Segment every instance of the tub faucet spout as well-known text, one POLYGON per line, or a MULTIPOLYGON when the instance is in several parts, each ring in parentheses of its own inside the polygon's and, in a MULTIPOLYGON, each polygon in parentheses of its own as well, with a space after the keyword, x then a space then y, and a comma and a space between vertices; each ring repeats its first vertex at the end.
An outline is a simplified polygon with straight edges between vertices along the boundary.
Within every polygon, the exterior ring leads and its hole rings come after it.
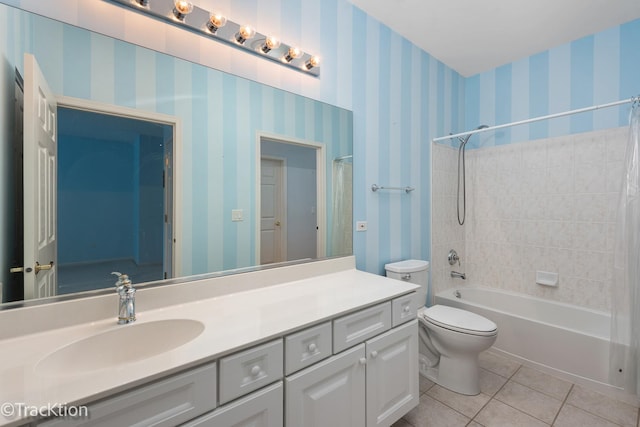
POLYGON ((452 278, 461 278, 462 280, 466 280, 466 276, 465 273, 460 273, 452 270, 450 274, 452 278))

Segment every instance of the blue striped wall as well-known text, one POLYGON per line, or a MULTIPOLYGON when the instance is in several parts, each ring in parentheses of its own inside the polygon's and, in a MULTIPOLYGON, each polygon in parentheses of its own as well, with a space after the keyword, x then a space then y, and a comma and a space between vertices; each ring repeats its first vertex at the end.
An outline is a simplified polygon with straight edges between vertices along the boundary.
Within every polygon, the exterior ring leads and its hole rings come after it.
MULTIPOLYGON (((631 98, 640 94, 640 19, 588 36, 466 79, 465 86, 465 127, 470 130, 480 124, 497 125, 631 98)), ((469 145, 477 148, 480 140, 481 146, 507 144, 515 142, 558 136, 627 125, 630 104, 511 128, 496 132, 493 138, 473 138, 469 145)))
MULTIPOLYGON (((224 11, 235 21, 254 23, 261 32, 278 34, 281 39, 322 56, 321 77, 317 79, 286 68, 134 13, 105 1, 68 0, 64 9, 51 7, 39 0, 0 0, 30 10, 255 81, 342 107, 353 111, 354 191, 354 220, 368 220, 368 231, 354 234, 354 249, 359 269, 383 274, 385 263, 405 258, 430 259, 430 139, 452 131, 462 130, 464 111, 465 81, 461 76, 345 0, 325 0, 318 2, 299 0, 223 0, 215 2, 215 7, 224 11), (397 186, 412 185, 417 190, 409 195, 398 192, 372 192, 370 188, 373 183, 397 186)), ((262 113, 258 123, 274 132, 300 135, 300 120, 310 121, 315 113, 297 108, 302 102, 296 96, 211 70, 197 71, 154 52, 140 52, 136 62, 124 64, 120 59, 133 47, 92 35, 90 46, 104 45, 108 53, 106 58, 92 56, 90 64, 79 64, 78 74, 106 69, 104 80, 93 80, 89 88, 78 88, 75 96, 86 95, 87 89, 100 100, 156 110, 172 114, 192 114, 193 121, 203 121, 205 104, 202 100, 168 101, 172 92, 180 96, 193 79, 193 73, 207 73, 208 79, 199 90, 207 90, 213 97, 226 99, 224 109, 216 102, 206 103, 209 135, 228 140, 234 122, 241 139, 249 137, 250 132, 235 121, 242 116, 259 117, 255 102, 246 110, 244 100, 257 95, 273 109, 262 113), (130 68, 124 79, 113 74, 112 58, 120 66, 130 68), (152 106, 147 105, 150 94, 158 94, 152 106), (127 94, 136 93, 135 103, 127 94), (222 130, 217 123, 230 125, 222 130)), ((187 193, 190 183, 199 183, 206 197, 187 196, 184 201, 193 206, 202 205, 209 216, 220 216, 239 203, 251 206, 246 191, 251 181, 227 168, 209 168, 205 171, 197 167, 184 187, 187 193), (236 191, 221 198, 219 182, 234 180, 236 191)), ((189 167, 224 157, 240 166, 252 149, 243 145, 220 148, 194 136, 194 146, 186 149, 184 163, 189 167)), ((185 256, 193 259, 193 272, 203 269, 206 253, 214 258, 221 250, 218 244, 220 230, 210 230, 196 213, 184 226, 188 234, 204 234, 210 238, 191 247, 185 256)), ((67 42, 80 49, 83 42, 68 34, 61 48, 67 52, 38 52, 59 65, 61 53, 73 56, 74 50, 65 48, 67 42)), ((351 125, 345 123, 329 131, 323 130, 328 124, 313 128, 314 139, 331 138, 351 125)), ((250 231, 227 226, 221 231, 225 242, 243 238, 250 231)), ((250 262, 251 255, 240 250, 235 253, 223 253, 225 259, 250 262)), ((57 88, 65 88, 62 70, 59 66, 51 72, 57 88)), ((214 7, 209 0, 200 0, 202 7, 214 7)))
POLYGON ((22 51, 34 54, 53 92, 58 94, 179 116, 182 120, 181 182, 182 206, 181 210, 183 235, 177 237, 183 239, 183 275, 196 274, 255 265, 255 161, 256 133, 260 131, 326 144, 327 170, 331 172, 332 158, 351 153, 352 116, 349 111, 170 56, 21 11, 0 6, 0 28, 12 28, 24 37, 16 37, 13 32, 5 32, 1 37, 14 42, 0 53, 13 68, 23 71, 22 51), (244 222, 231 222, 231 209, 243 209, 246 213, 244 222))
MULTIPOLYGON (((144 17, 104 1, 67 0, 65 8, 55 8, 39 0, 0 0, 14 5, 239 76, 353 111, 354 161, 354 220, 368 220, 368 232, 354 234, 354 247, 358 268, 382 274, 384 263, 403 258, 430 258, 430 174, 429 139, 484 124, 493 125, 628 98, 640 93, 639 59, 640 21, 634 21, 465 79, 345 0, 324 0, 318 3, 299 0, 221 0, 214 3, 236 21, 254 23, 261 32, 273 33, 322 57, 321 78, 313 78, 144 17), (414 185, 417 190, 410 195, 395 193, 372 193, 369 189, 372 183, 391 185, 414 185)), ((90 47, 101 46, 107 50, 105 57, 91 57, 91 64, 74 63, 79 74, 107 70, 103 79, 91 81, 90 94, 103 101, 150 108, 171 114, 190 114, 195 123, 208 118, 207 134, 218 139, 229 139, 229 128, 219 128, 219 121, 232 125, 239 116, 260 117, 256 103, 243 110, 244 99, 258 95, 276 108, 262 112, 261 123, 276 132, 300 135, 299 117, 315 116, 310 111, 300 114, 293 96, 212 70, 195 70, 168 57, 92 35, 90 47), (207 75, 206 83, 194 89, 225 97, 225 104, 208 102, 201 100, 171 101, 170 95, 184 93, 199 72, 207 75), (114 60, 138 77, 121 78, 112 73, 114 60), (130 49, 140 53, 135 63, 118 62, 130 49), (139 72, 150 68, 155 63, 157 71, 145 74, 139 72), (285 107, 297 114, 280 115, 285 107), (136 93, 136 102, 126 101, 131 93, 136 93)), ((517 127, 496 134, 487 144, 501 144, 625 125, 627 109, 621 107, 517 127)), ((230 168, 194 168, 187 184, 199 182, 208 198, 187 197, 190 204, 206 207, 207 215, 221 217, 230 205, 249 202, 241 192, 247 189, 246 177, 240 177, 234 194, 220 200, 216 183, 234 178, 230 168)), ((199 135, 191 135, 197 142, 185 152, 185 165, 204 164, 224 156, 240 165, 249 147, 223 147, 204 143, 199 135)), ((205 262, 200 254, 223 255, 217 239, 211 238, 189 249, 197 272, 205 262)), ((195 209, 190 221, 184 222, 187 233, 217 236, 195 209)), ((75 55, 69 46, 82 47, 83 41, 54 28, 49 37, 65 37, 66 55, 75 55)), ((247 230, 225 227, 222 240, 231 241, 246 236, 247 230)), ((58 88, 66 87, 61 66, 49 71, 58 88)), ((246 260, 249 254, 224 252, 225 259, 246 260)), ((40 51, 55 64, 62 50, 40 51)), ((214 7, 209 0, 199 1, 205 7, 214 7)), ((238 134, 247 136, 243 127, 238 134)))

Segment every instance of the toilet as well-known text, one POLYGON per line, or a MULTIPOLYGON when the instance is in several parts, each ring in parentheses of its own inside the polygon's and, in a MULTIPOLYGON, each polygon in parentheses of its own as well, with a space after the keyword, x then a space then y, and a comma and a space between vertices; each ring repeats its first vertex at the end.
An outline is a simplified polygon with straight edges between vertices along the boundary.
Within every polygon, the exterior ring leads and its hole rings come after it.
MULTIPOLYGON (((419 324, 419 370, 421 375, 449 390, 466 395, 476 395, 480 393, 479 378, 478 355, 492 346, 497 337, 497 327, 495 323, 475 313, 443 305, 435 305, 429 308, 422 306, 417 313, 419 324)), ((419 305, 425 304, 427 295, 429 262, 420 260, 407 260, 384 265, 388 277, 420 285, 417 295, 419 305)))

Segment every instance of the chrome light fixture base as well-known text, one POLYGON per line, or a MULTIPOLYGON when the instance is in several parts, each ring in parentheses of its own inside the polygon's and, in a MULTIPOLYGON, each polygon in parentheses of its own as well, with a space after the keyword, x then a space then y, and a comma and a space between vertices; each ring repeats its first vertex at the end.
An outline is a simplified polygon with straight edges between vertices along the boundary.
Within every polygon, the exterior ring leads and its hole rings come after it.
POLYGON ((242 25, 227 19, 224 26, 212 28, 210 22, 211 12, 194 5, 191 12, 178 18, 174 12, 175 7, 174 0, 103 0, 121 5, 140 13, 150 15, 167 23, 181 27, 185 29, 244 51, 275 62, 281 65, 312 76, 319 77, 320 73, 320 67, 312 64, 319 64, 314 55, 304 52, 299 56, 288 61, 284 60, 293 46, 280 41, 277 48, 263 49, 266 41, 269 37, 256 31, 250 39, 243 40, 243 43, 239 43, 237 37, 242 25))

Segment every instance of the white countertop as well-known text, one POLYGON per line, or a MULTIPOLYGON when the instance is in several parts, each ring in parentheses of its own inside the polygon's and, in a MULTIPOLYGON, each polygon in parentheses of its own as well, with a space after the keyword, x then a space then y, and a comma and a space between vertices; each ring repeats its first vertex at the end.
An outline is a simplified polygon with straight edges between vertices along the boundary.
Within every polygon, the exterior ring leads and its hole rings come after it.
MULTIPOLYGON (((17 403, 33 406, 52 404, 84 404, 193 366, 215 360, 221 356, 358 309, 414 291, 417 286, 356 270, 350 269, 295 281, 139 312, 134 325, 165 319, 193 319, 205 324, 204 331, 195 339, 177 348, 159 355, 107 369, 84 373, 65 372, 54 375, 38 373, 34 368, 41 359, 63 346, 99 333, 129 326, 116 324, 115 317, 82 324, 0 340, 0 404, 17 403)), ((20 425, 17 419, 0 416, 0 425, 20 425)))

